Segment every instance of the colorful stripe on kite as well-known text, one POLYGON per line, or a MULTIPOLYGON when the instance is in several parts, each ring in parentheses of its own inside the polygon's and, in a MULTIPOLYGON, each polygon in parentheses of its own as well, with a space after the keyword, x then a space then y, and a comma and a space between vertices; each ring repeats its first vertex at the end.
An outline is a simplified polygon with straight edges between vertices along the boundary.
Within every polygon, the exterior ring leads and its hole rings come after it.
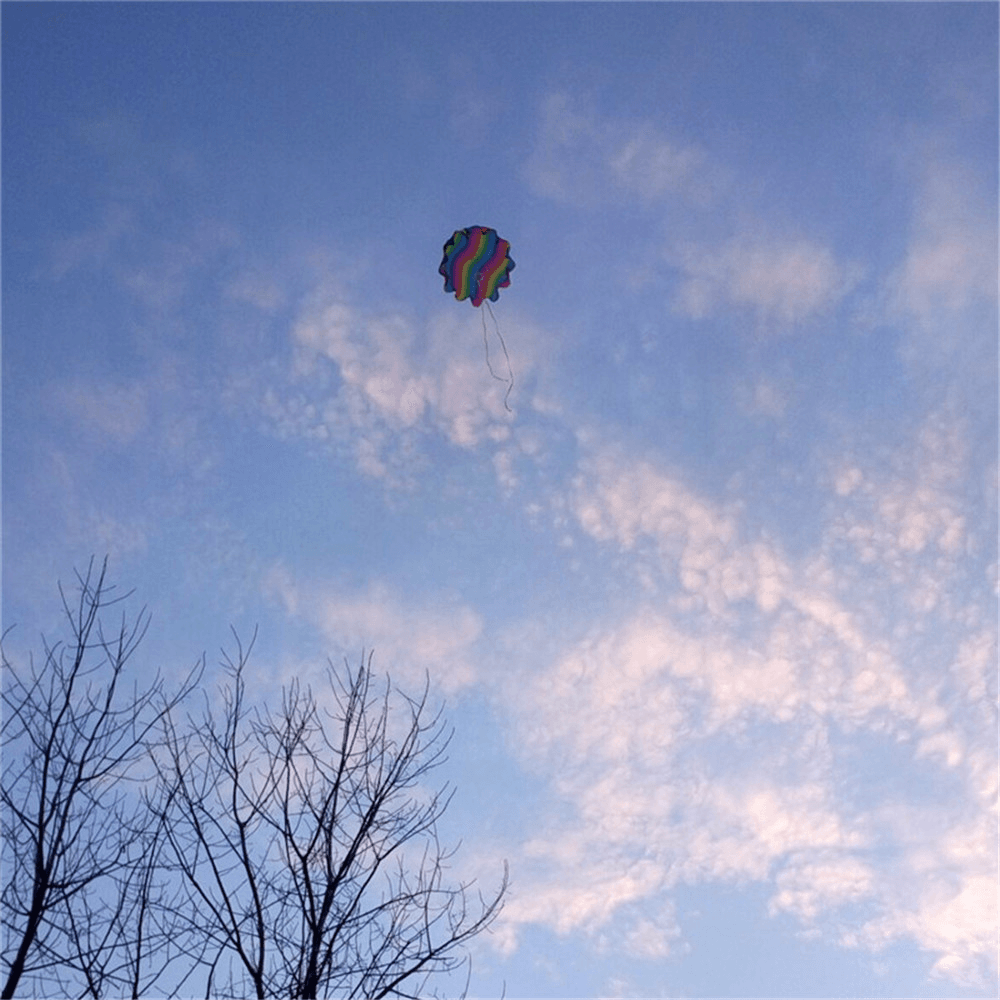
POLYGON ((510 243, 499 237, 496 231, 488 227, 476 226, 461 230, 457 230, 444 246, 444 256, 438 272, 445 278, 444 292, 453 292, 458 300, 470 298, 473 306, 480 306, 485 299, 497 301, 500 289, 510 285, 510 273, 516 265, 509 255, 510 243))

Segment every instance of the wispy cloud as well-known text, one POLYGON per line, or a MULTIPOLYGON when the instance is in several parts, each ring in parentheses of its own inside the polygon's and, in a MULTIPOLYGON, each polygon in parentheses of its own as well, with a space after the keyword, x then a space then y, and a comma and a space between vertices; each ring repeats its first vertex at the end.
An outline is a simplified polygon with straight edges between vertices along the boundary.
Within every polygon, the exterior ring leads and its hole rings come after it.
POLYGON ((233 226, 206 219, 174 238, 165 237, 154 241, 151 246, 144 246, 119 265, 119 274, 124 285, 151 311, 158 313, 175 308, 194 292, 206 271, 217 266, 227 253, 238 246, 240 237, 233 226))
POLYGON ((432 683, 447 695, 470 685, 476 677, 472 648, 482 632, 482 621, 478 613, 457 599, 444 594, 424 596, 418 600, 405 597, 387 583, 376 580, 360 592, 294 578, 284 567, 274 567, 266 577, 264 591, 283 605, 288 614, 315 627, 329 645, 355 652, 363 646, 376 651, 381 669, 386 670, 405 688, 420 685, 428 673, 432 683))
POLYGON ((718 180, 713 181, 711 166, 704 151, 697 145, 668 137, 660 126, 647 121, 630 122, 603 117, 563 93, 551 93, 541 104, 535 148, 523 168, 524 179, 536 193, 556 200, 578 204, 598 204, 612 198, 653 202, 679 195, 698 201, 709 199, 718 180))
POLYGON ((733 515, 698 497, 679 477, 668 473, 646 460, 632 461, 615 449, 598 448, 583 456, 569 502, 582 530, 597 540, 614 542, 622 551, 636 551, 637 561, 652 567, 659 575, 678 580, 688 596, 720 613, 729 602, 752 598, 763 608, 771 609, 780 597, 775 588, 783 570, 780 558, 763 545, 736 552, 737 525, 733 515))
POLYGON ((286 301, 286 293, 279 283, 271 276, 262 270, 248 270, 229 282, 225 289, 225 295, 234 301, 247 303, 266 314, 274 314, 286 301))
MULTIPOLYGON (((734 235, 707 243, 703 238, 677 239, 678 222, 672 218, 664 262, 680 272, 681 280, 673 295, 676 312, 700 320, 732 308, 752 311, 761 330, 785 330, 832 309, 858 282, 862 274, 856 262, 840 260, 822 241, 800 234, 773 235, 764 219, 747 225, 748 204, 735 200, 723 168, 698 144, 665 135, 661 125, 604 117, 563 93, 547 96, 541 108, 536 146, 524 167, 524 177, 536 193, 560 201, 593 206, 610 202, 630 201, 651 206, 678 199, 688 205, 713 209, 713 229, 729 230, 734 235)), ((652 268, 641 248, 631 247, 627 284, 643 284, 652 268)), ((679 228, 690 231, 688 221, 679 228)))
MULTIPOLYGON (((261 390, 264 415, 284 435, 303 436, 319 442, 340 440, 353 451, 358 468, 368 476, 391 479, 399 473, 394 466, 404 452, 412 455, 418 438, 437 436, 466 451, 484 445, 497 450, 511 439, 511 419, 504 409, 505 383, 492 378, 486 367, 480 318, 468 311, 438 313, 422 324, 403 314, 362 309, 331 283, 315 290, 290 332, 295 357, 284 389, 272 380, 261 390)), ((515 352, 517 386, 509 401, 514 408, 534 405, 530 393, 534 331, 508 314, 504 318, 507 338, 515 352)), ((506 375, 492 323, 487 321, 487 336, 492 339, 491 364, 506 375)), ((510 459, 497 454, 497 475, 509 485, 512 480, 510 459)))
POLYGON ((913 445, 888 464, 917 477, 897 487, 847 463, 831 481, 827 549, 791 559, 772 542, 744 537, 739 514, 703 499, 676 474, 615 449, 597 448, 583 457, 567 503, 583 533, 626 556, 640 580, 654 573, 660 585, 630 616, 594 625, 590 635, 531 673, 510 678, 507 704, 523 761, 548 778, 567 819, 552 810, 517 862, 525 886, 506 910, 501 945, 510 949, 523 925, 542 922, 558 932, 619 933, 654 955, 673 948, 674 929, 648 941, 629 907, 638 900, 664 902, 679 883, 758 881, 772 886, 770 912, 794 915, 805 933, 874 951, 902 936, 937 954, 937 972, 983 982, 997 920, 996 902, 982 891, 995 883, 996 779, 988 744, 995 729, 996 689, 989 679, 997 630, 982 615, 983 580, 966 596, 969 545, 958 484, 963 481, 961 426, 938 414, 915 432, 913 445), (895 823, 866 789, 872 779, 844 749, 847 734, 861 735, 925 780, 951 782, 953 798, 930 825, 920 818, 930 807, 890 773, 881 775, 914 821, 895 823), (877 565, 886 599, 899 609, 917 602, 939 624, 950 622, 960 606, 966 625, 950 636, 951 673, 962 676, 959 704, 926 671, 943 668, 937 647, 916 655, 898 611, 871 606, 866 588, 853 589, 861 568, 877 565), (931 549, 952 568, 940 582, 937 603, 926 604, 925 581, 913 561, 931 549), (833 536, 856 538, 872 539, 873 550, 829 549, 833 536), (901 858, 893 870, 876 860, 888 850, 901 858))
POLYGON ((933 330, 938 336, 948 336, 947 325, 941 323, 942 315, 964 310, 976 301, 995 302, 997 295, 997 249, 995 223, 995 204, 992 213, 974 175, 960 165, 930 161, 916 200, 911 239, 904 261, 890 281, 893 291, 892 304, 897 311, 910 315, 922 328, 933 330))
POLYGON ((962 392, 974 397, 976 407, 995 398, 997 366, 997 205, 995 192, 986 191, 978 176, 958 159, 949 161, 929 155, 914 195, 909 236, 901 261, 882 281, 869 311, 876 322, 902 329, 901 356, 915 371, 939 385, 943 376, 958 384, 962 392))
POLYGON ((877 581, 893 588, 902 596, 914 621, 898 628, 914 630, 932 613, 947 621, 963 616, 962 607, 977 595, 980 581, 968 592, 969 582, 962 580, 971 565, 980 565, 990 559, 989 523, 972 514, 977 497, 968 490, 970 453, 964 419, 944 411, 933 412, 915 432, 913 446, 888 462, 858 455, 843 457, 833 468, 833 488, 842 499, 838 514, 827 523, 825 544, 833 559, 835 550, 846 547, 856 561, 853 571, 856 600, 877 581))
POLYGON ((747 308, 755 313, 760 324, 766 327, 784 329, 806 320, 836 304, 858 279, 856 268, 838 261, 828 247, 807 238, 763 238, 741 234, 728 240, 720 246, 687 245, 670 251, 669 257, 675 260, 683 276, 674 307, 683 314, 695 319, 703 319, 727 307, 747 308))

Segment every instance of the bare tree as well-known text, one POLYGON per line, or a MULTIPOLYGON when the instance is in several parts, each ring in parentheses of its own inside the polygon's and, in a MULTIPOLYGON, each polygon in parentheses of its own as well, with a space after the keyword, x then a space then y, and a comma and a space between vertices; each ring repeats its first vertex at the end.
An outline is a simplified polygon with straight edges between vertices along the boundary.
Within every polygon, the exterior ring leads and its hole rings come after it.
POLYGON ((4 765, 0 789, 3 841, 2 927, 3 999, 27 992, 101 996, 109 991, 136 997, 151 990, 171 953, 163 947, 170 933, 150 920, 150 904, 159 899, 155 865, 163 834, 154 814, 145 812, 133 786, 142 776, 155 777, 148 765, 148 741, 162 719, 194 687, 201 668, 196 667, 173 696, 165 695, 159 674, 145 688, 124 683, 126 667, 147 630, 150 618, 143 608, 130 624, 123 611, 118 627, 108 635, 102 626, 102 612, 131 596, 114 597, 106 581, 107 559, 95 575, 93 559, 85 575, 77 574, 80 595, 74 604, 59 587, 71 635, 67 644, 43 641, 44 655, 40 669, 31 657, 26 668, 15 667, 3 653, 3 723, 4 765), (160 964, 146 965, 146 952, 156 952, 160 964))
POLYGON ((425 780, 444 761, 451 735, 428 707, 428 686, 417 700, 401 695, 388 681, 376 691, 369 656, 355 673, 329 670, 330 698, 324 704, 296 682, 283 690, 280 709, 248 706, 245 675, 249 648, 224 661, 229 677, 216 718, 209 701, 198 719, 177 714, 203 674, 201 660, 173 694, 167 694, 158 674, 145 686, 126 683, 126 670, 149 625, 146 609, 105 632, 107 610, 131 595, 114 598, 105 560, 98 572, 91 560, 73 603, 59 587, 71 635, 66 643, 44 644, 44 658, 17 668, 3 652, 2 905, 3 998, 26 994, 92 997, 184 994, 370 998, 427 996, 428 985, 465 964, 463 945, 490 925, 502 906, 508 871, 494 897, 470 900, 471 884, 446 884, 450 853, 439 844, 436 825, 452 797, 448 787, 428 788, 425 780))
POLYGON ((218 719, 207 705, 203 716, 180 729, 173 714, 165 715, 161 751, 154 756, 162 778, 155 810, 161 821, 171 865, 187 888, 188 940, 200 942, 192 959, 204 968, 205 995, 369 998, 426 996, 431 980, 466 963, 461 946, 490 925, 500 911, 507 883, 506 865, 498 893, 469 909, 470 884, 445 885, 449 853, 438 843, 437 823, 452 798, 448 786, 428 791, 423 781, 443 761, 450 739, 438 714, 429 714, 427 685, 418 700, 402 696, 388 681, 376 692, 369 656, 356 672, 328 670, 333 710, 322 707, 311 691, 294 682, 283 690, 280 710, 252 708, 246 703, 246 665, 252 644, 244 651, 237 638, 237 658, 224 661, 229 677, 218 719))

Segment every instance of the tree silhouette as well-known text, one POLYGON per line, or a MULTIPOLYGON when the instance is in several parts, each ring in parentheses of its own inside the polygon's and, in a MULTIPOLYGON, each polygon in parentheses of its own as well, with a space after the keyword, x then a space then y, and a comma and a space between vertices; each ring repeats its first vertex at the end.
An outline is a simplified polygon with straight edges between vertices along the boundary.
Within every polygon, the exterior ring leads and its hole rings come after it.
POLYGON ((107 559, 95 576, 93 559, 84 575, 77 574, 80 598, 72 605, 60 585, 60 595, 70 631, 69 642, 50 645, 43 638, 44 654, 40 670, 32 657, 26 669, 17 669, 3 653, 3 723, 4 765, 0 787, 3 874, 2 907, 4 982, 2 998, 14 997, 26 976, 32 992, 66 992, 68 975, 76 974, 82 993, 98 996, 110 989, 136 996, 152 987, 158 976, 141 976, 141 935, 150 930, 140 897, 153 898, 149 859, 156 856, 160 834, 153 816, 141 809, 130 782, 150 773, 147 742, 165 715, 193 689, 201 670, 196 667, 174 695, 166 697, 159 675, 144 689, 123 683, 126 668, 150 622, 144 608, 131 624, 123 614, 115 632, 105 634, 101 612, 131 596, 114 597, 106 581, 107 559))
POLYGON ((218 720, 209 711, 182 731, 168 718, 160 762, 161 796, 157 809, 167 835, 172 862, 188 889, 192 927, 209 939, 215 954, 198 959, 208 964, 208 991, 231 995, 369 998, 423 996, 431 976, 455 970, 463 961, 458 946, 486 928, 499 912, 506 883, 472 915, 467 906, 468 885, 446 886, 443 879, 450 855, 437 840, 436 825, 452 797, 447 787, 426 791, 421 782, 442 762, 451 737, 443 729, 440 713, 428 716, 426 685, 419 700, 400 695, 389 682, 376 694, 369 656, 356 672, 328 670, 333 709, 322 709, 312 691, 293 680, 276 711, 248 707, 245 676, 248 654, 237 641, 237 657, 225 663, 230 677, 218 720))
POLYGON ((254 640, 223 660, 226 678, 218 700, 206 696, 200 714, 180 713, 202 675, 201 662, 173 695, 166 695, 158 676, 147 689, 123 696, 122 673, 149 625, 145 611, 106 641, 99 614, 109 603, 105 561, 98 576, 81 575, 78 607, 62 599, 74 636, 68 647, 46 645, 43 669, 18 672, 4 658, 5 762, 3 781, 5 998, 21 992, 90 996, 192 995, 374 998, 427 996, 435 981, 468 963, 463 945, 490 925, 500 911, 507 885, 506 868, 496 895, 471 897, 471 883, 448 884, 446 874, 453 853, 438 840, 437 825, 453 795, 448 785, 432 788, 427 781, 444 760, 452 735, 428 704, 428 682, 417 699, 374 680, 371 654, 354 670, 329 667, 321 698, 295 680, 282 690, 280 707, 268 708, 248 703, 247 667, 254 640))

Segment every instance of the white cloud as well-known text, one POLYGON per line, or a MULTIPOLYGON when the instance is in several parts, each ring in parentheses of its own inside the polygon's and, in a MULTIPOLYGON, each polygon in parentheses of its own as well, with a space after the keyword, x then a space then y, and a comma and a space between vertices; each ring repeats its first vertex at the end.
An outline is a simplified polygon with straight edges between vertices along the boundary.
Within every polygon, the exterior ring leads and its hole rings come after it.
POLYGON ((226 296, 236 301, 245 302, 266 314, 273 314, 286 302, 285 290, 267 274, 248 272, 231 281, 226 287, 225 292, 226 296))
POLYGON ((918 810, 896 804, 895 824, 903 849, 898 856, 896 878, 888 879, 884 873, 877 879, 884 902, 879 915, 858 926, 845 926, 841 933, 842 943, 849 947, 880 950, 899 938, 914 938, 922 948, 937 955, 931 973, 964 986, 988 989, 996 974, 995 962, 998 915, 995 808, 970 821, 949 822, 937 807, 918 810))
POLYGON ((655 577, 664 596, 602 624, 554 658, 506 678, 506 699, 524 763, 550 778, 555 807, 515 863, 522 890, 503 916, 502 936, 510 949, 523 925, 542 922, 562 933, 578 930, 652 956, 673 945, 627 917, 632 910, 666 903, 677 883, 762 881, 773 889, 769 912, 791 914, 807 933, 874 951, 902 935, 934 953, 941 975, 975 978, 996 936, 996 913, 982 893, 987 881, 995 888, 996 768, 988 737, 995 732, 995 628, 955 601, 970 548, 966 500, 957 488, 968 472, 962 424, 935 413, 914 432, 912 446, 875 465, 847 455, 829 476, 829 526, 819 551, 793 560, 766 538, 744 538, 737 512, 703 499, 675 473, 581 437, 582 458, 566 502, 581 531, 610 550, 640 578, 655 577), (960 680, 964 696, 957 703, 944 687, 938 649, 911 646, 907 607, 923 600, 928 581, 913 567, 928 554, 948 569, 924 623, 973 623, 952 636, 951 675, 960 680), (920 787, 947 787, 956 798, 927 805, 902 776, 880 775, 897 799, 889 822, 850 749, 858 737, 927 778, 920 787), (900 857, 897 867, 880 862, 887 852, 900 857))
POLYGON ((989 524, 970 521, 966 483, 970 459, 966 438, 968 433, 965 421, 946 409, 930 413, 915 431, 913 445, 889 462, 847 455, 831 471, 831 480, 843 503, 825 528, 825 550, 833 559, 844 559, 836 553, 845 546, 865 568, 863 583, 869 590, 877 578, 893 586, 916 615, 925 616, 931 612, 951 616, 956 610, 949 596, 969 557, 981 557, 994 542, 984 536, 989 524))
POLYGON ((996 632, 988 628, 983 628, 962 641, 950 666, 950 671, 956 678, 967 702, 972 703, 981 703, 993 697, 996 691, 990 692, 990 687, 996 688, 997 640, 996 632))
POLYGON ((286 570, 279 567, 270 572, 265 585, 265 591, 281 602, 290 615, 304 620, 316 627, 329 643, 339 648, 375 650, 380 666, 406 687, 420 684, 428 672, 432 683, 446 693, 452 693, 472 683, 475 677, 471 648, 482 632, 482 621, 477 613, 459 601, 443 595, 412 600, 403 597, 384 582, 374 581, 362 592, 350 592, 333 587, 294 580, 286 570))
POLYGON ((624 948, 627 953, 641 959, 661 959, 670 955, 674 942, 682 935, 672 906, 663 906, 655 919, 637 918, 625 935, 624 948))
POLYGON ((116 269, 122 284, 137 297, 148 310, 161 317, 179 306, 205 272, 240 244, 240 237, 235 228, 225 223, 205 219, 177 238, 162 238, 149 241, 131 254, 116 269))
POLYGON ((652 561, 658 573, 678 579, 686 593, 718 614, 728 605, 745 600, 753 600, 761 610, 774 611, 783 597, 789 571, 779 551, 763 540, 740 547, 734 515, 698 498, 680 480, 645 461, 630 462, 611 449, 594 448, 582 459, 570 498, 570 506, 582 529, 598 541, 613 541, 622 551, 637 552, 637 563, 652 561))
POLYGON ((996 192, 984 189, 978 175, 963 164, 924 156, 924 171, 914 202, 909 242, 899 266, 884 280, 872 311, 877 320, 903 330, 900 353, 913 371, 933 380, 935 386, 950 378, 975 405, 984 400, 989 412, 996 392, 997 362, 997 223, 996 192))
POLYGON ((610 160, 611 174, 625 190, 633 191, 645 200, 654 200, 693 184, 706 157, 695 147, 672 144, 652 130, 645 128, 625 138, 610 160))
MULTIPOLYGON (((517 680, 519 713, 518 744, 527 758, 556 763, 556 787, 578 810, 572 832, 556 830, 526 846, 528 855, 543 856, 559 875, 531 888, 531 903, 514 907, 505 918, 514 924, 544 919, 562 929, 600 927, 624 903, 657 896, 678 881, 766 879, 771 866, 790 850, 846 850, 860 846, 864 837, 837 813, 826 782, 829 756, 820 731, 803 722, 814 715, 808 684, 812 681, 810 648, 771 661, 728 638, 690 636, 651 610, 603 638, 583 644, 533 681, 517 680), (785 723, 784 733, 765 766, 753 735, 754 724, 785 723), (722 766, 712 763, 717 742, 735 740, 737 757, 722 766), (762 782, 757 767, 765 767, 775 777, 762 782)), ((842 699, 854 697, 849 688, 839 692, 842 699)))
POLYGON ((657 864, 647 860, 628 865, 608 865, 606 856, 595 854, 592 850, 593 845, 583 835, 570 833, 557 844, 544 840, 525 844, 525 859, 535 860, 535 872, 551 871, 556 862, 556 877, 541 875, 532 881, 529 891, 513 892, 505 907, 501 920, 501 932, 507 939, 516 934, 518 926, 527 923, 546 923, 561 935, 580 930, 593 933, 605 925, 619 907, 645 898, 662 883, 662 872, 657 864))
POLYGON ((674 141, 650 122, 627 122, 603 118, 589 110, 581 110, 573 99, 561 92, 548 95, 542 105, 535 148, 524 167, 524 177, 536 193, 561 201, 597 204, 614 195, 651 203, 677 194, 697 201, 709 198, 716 182, 710 179, 711 167, 703 150, 692 144, 674 141))
MULTIPOLYGON (((866 726, 878 734, 887 715, 899 735, 921 731, 921 713, 931 721, 942 714, 935 704, 915 697, 892 662, 874 662, 820 602, 788 614, 760 650, 725 634, 695 637, 651 612, 610 634, 583 644, 529 683, 518 677, 518 746, 535 767, 552 766, 554 792, 574 810, 574 819, 539 832, 516 865, 525 896, 505 913, 507 933, 515 938, 520 924, 542 922, 565 934, 577 928, 593 934, 611 924, 627 904, 661 901, 677 883, 775 881, 770 912, 788 912, 808 926, 827 924, 842 908, 861 903, 880 912, 882 934, 914 935, 924 948, 981 955, 984 938, 967 913, 947 941, 923 911, 929 904, 900 890, 900 873, 872 868, 870 848, 908 849, 896 833, 876 827, 842 795, 846 789, 828 732, 866 726), (902 906, 912 916, 902 925, 890 922, 902 906)), ((956 842, 954 833, 942 833, 926 875, 943 879, 948 871, 990 872, 990 854, 982 840, 956 842)), ((964 765, 966 755, 960 729, 936 729, 959 754, 948 766, 964 765)), ((923 758, 919 740, 911 743, 915 765, 923 758)))
POLYGON ((790 393, 788 389, 767 378, 756 378, 753 383, 742 388, 739 394, 739 401, 742 409, 749 415, 777 419, 783 416, 788 405, 790 393))
MULTIPOLYGON (((510 437, 510 422, 503 405, 505 385, 489 376, 482 351, 482 333, 476 317, 441 313, 421 331, 402 315, 372 313, 359 309, 331 286, 318 291, 295 325, 292 334, 296 352, 293 375, 300 387, 299 395, 280 396, 272 387, 266 391, 264 404, 269 417, 288 432, 314 438, 336 438, 348 433, 360 470, 372 476, 386 476, 391 462, 385 450, 397 447, 415 433, 439 433, 455 446, 469 450, 484 443, 499 444, 510 437), (335 364, 341 384, 329 389, 320 365, 324 359, 335 364)), ((530 337, 521 336, 515 355, 518 377, 531 370, 530 337)), ((510 401, 515 407, 519 402, 516 390, 510 401)))
POLYGON ((762 324, 787 328, 831 307, 853 286, 858 276, 855 268, 838 262, 831 251, 819 243, 804 238, 782 239, 740 235, 719 246, 686 245, 670 251, 668 258, 677 264, 683 276, 674 308, 693 319, 702 319, 730 305, 754 310, 762 324))
MULTIPOLYGON (((559 201, 597 206, 612 200, 630 200, 649 205, 677 198, 695 206, 715 203, 727 185, 720 167, 696 144, 675 140, 654 123, 605 118, 563 93, 553 93, 542 104, 536 145, 524 168, 524 177, 535 192, 559 201)), ((857 284, 861 273, 856 263, 839 261, 827 246, 806 237, 763 236, 757 223, 721 244, 674 243, 666 253, 667 262, 680 270, 682 281, 676 294, 675 309, 697 320, 729 307, 752 309, 762 328, 787 328, 831 309, 857 284)), ((639 285, 648 277, 649 269, 631 262, 626 282, 639 285)))
POLYGON ((904 261, 890 281, 894 309, 910 314, 920 324, 945 337, 949 336, 947 326, 941 322, 944 315, 962 311, 979 299, 995 303, 997 294, 997 245, 995 205, 992 211, 978 196, 979 185, 974 175, 958 164, 946 164, 939 161, 929 163, 916 203, 912 237, 904 261))
POLYGON ((500 449, 493 455, 493 462, 497 480, 504 492, 510 494, 518 484, 518 478, 513 468, 515 457, 514 449, 500 449))
POLYGON ((135 518, 117 518, 107 513, 96 511, 92 511, 80 533, 96 551, 107 554, 110 558, 117 561, 135 553, 143 553, 148 549, 149 526, 145 519, 135 518))
POLYGON ((769 903, 769 911, 772 915, 781 912, 791 913, 806 924, 812 923, 831 907, 863 900, 872 893, 876 880, 870 865, 858 858, 844 853, 819 851, 802 853, 792 858, 776 879, 776 891, 769 903))

